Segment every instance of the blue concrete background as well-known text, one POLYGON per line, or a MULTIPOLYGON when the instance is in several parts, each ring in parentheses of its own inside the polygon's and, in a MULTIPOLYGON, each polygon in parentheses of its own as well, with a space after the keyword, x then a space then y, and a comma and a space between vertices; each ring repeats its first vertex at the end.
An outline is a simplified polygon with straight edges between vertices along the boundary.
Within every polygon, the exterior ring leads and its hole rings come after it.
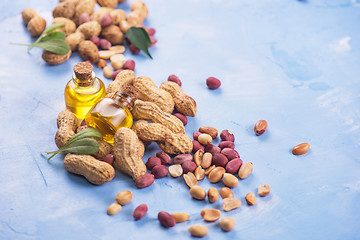
MULTIPOLYGON (((136 61, 136 74, 149 76, 159 85, 171 74, 179 75, 183 83, 183 90, 198 102, 198 115, 190 119, 185 131, 189 136, 202 125, 232 130, 236 137, 236 148, 244 161, 254 162, 254 173, 240 183, 233 193, 244 203, 239 209, 221 215, 233 217, 236 221, 235 229, 228 233, 223 233, 217 223, 204 223, 199 214, 203 208, 221 208, 221 201, 211 205, 206 201, 193 201, 182 178, 174 179, 170 177, 157 180, 150 188, 138 190, 130 178, 117 172, 114 181, 100 186, 93 186, 81 177, 70 174, 62 166, 63 156, 58 156, 49 162, 41 155, 46 151, 55 149, 56 116, 64 107, 63 90, 72 73, 72 66, 81 60, 76 52, 65 64, 50 67, 41 60, 41 50, 34 49, 28 54, 25 47, 13 46, 9 42, 31 43, 32 39, 22 23, 20 12, 26 7, 33 7, 51 23, 51 12, 58 1, 1 0, 0 5, 0 41, 2 48, 0 59, 0 164, 0 239, 191 239, 187 229, 191 224, 203 224, 209 228, 207 239, 360 239, 360 163, 359 159, 360 135, 360 60, 360 0, 319 0, 315 1, 277 0, 220 0, 146 1, 150 14, 144 25, 156 28, 157 45, 150 50, 155 60, 151 60, 143 54, 134 57, 127 51, 125 56, 136 61), (176 212, 181 211, 191 214, 190 221, 166 230, 157 223, 158 211, 176 212), (105 210, 119 191, 127 189, 133 192, 134 198, 118 215, 109 217, 105 210), (264 184, 271 184, 271 194, 258 200, 256 206, 248 206, 244 200, 245 194, 264 184), (132 210, 141 203, 147 203, 149 211, 145 218, 136 222, 132 218, 132 210), (312 148, 305 156, 293 156, 290 148, 302 142, 309 142, 312 148), (267 133, 257 138, 253 132, 253 124, 260 119, 266 119, 269 125, 267 133), (204 80, 210 76, 218 77, 223 82, 219 90, 208 90, 204 80)), ((160 148, 153 144, 148 147, 144 160, 156 153, 160 148)), ((94 70, 107 86, 111 81, 105 79, 99 69, 94 70)), ((206 179, 199 184, 207 190, 213 185, 206 179)), ((128 10, 130 5, 126 3, 121 6, 128 10)), ((219 189, 223 184, 215 184, 219 189)))

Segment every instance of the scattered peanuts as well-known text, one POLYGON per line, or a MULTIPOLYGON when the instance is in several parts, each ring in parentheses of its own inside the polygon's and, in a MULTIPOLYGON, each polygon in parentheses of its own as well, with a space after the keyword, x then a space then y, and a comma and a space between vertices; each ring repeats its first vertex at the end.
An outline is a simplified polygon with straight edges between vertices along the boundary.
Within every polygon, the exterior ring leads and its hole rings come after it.
POLYGON ((205 170, 201 168, 203 167, 199 166, 198 166, 194 172, 194 174, 197 180, 199 181, 204 179, 205 175, 205 170))
POLYGON ((176 83, 180 86, 182 86, 182 82, 181 81, 176 75, 171 75, 168 77, 168 81, 171 81, 176 83))
POLYGON ((212 137, 208 134, 202 133, 204 134, 200 134, 198 137, 198 141, 203 145, 207 145, 211 143, 212 141, 212 137))
POLYGON ((177 164, 169 166, 169 172, 171 176, 175 178, 179 177, 183 174, 183 170, 180 164, 177 164))
POLYGON ((222 178, 224 173, 225 173, 225 169, 222 167, 215 167, 210 173, 208 176, 209 180, 211 183, 215 183, 219 182, 222 178))
POLYGON ((115 54, 117 55, 114 55, 110 57, 111 65, 115 71, 116 70, 121 69, 123 67, 125 59, 124 55, 120 54, 115 54))
POLYGON ((199 130, 200 133, 204 133, 208 134, 213 138, 211 139, 215 139, 216 138, 218 134, 218 130, 217 129, 213 127, 209 127, 203 126, 204 127, 200 127, 199 130))
POLYGON ((112 77, 113 71, 109 66, 105 66, 103 69, 103 73, 106 78, 110 79, 112 77))
POLYGON ((253 169, 253 164, 249 162, 245 162, 247 163, 243 163, 240 168, 238 173, 239 177, 239 178, 244 179, 246 178, 252 173, 253 169))
POLYGON ((221 219, 220 224, 221 229, 226 232, 230 231, 234 228, 235 224, 235 220, 233 218, 229 217, 224 217, 226 218, 221 219))
POLYGON ((206 197, 206 191, 201 187, 197 185, 195 185, 191 187, 190 191, 190 195, 195 199, 200 200, 204 200, 206 197))
POLYGON ((212 203, 216 202, 219 198, 219 194, 217 189, 213 187, 209 189, 207 193, 209 202, 212 203))
POLYGON ((179 213, 174 213, 170 215, 175 219, 176 223, 178 223, 188 221, 190 217, 191 216, 187 214, 182 212, 177 212, 179 213))
POLYGON ((254 127, 254 131, 257 136, 258 134, 258 136, 263 134, 266 130, 268 125, 266 120, 260 120, 258 121, 257 121, 254 127))
POLYGON ((219 192, 221 197, 224 199, 227 198, 231 198, 233 197, 233 193, 231 189, 227 187, 222 187, 224 188, 221 188, 219 192))
POLYGON ((201 150, 196 151, 194 155, 194 161, 197 166, 200 166, 201 165, 204 152, 204 151, 200 149, 201 150))
POLYGON ((223 177, 222 181, 223 180, 224 185, 230 188, 233 188, 237 186, 239 182, 239 180, 233 175, 229 173, 224 173, 223 177))
POLYGON ((207 235, 208 231, 208 230, 205 226, 199 225, 193 225, 189 227, 188 230, 193 237, 203 237, 207 235))
POLYGON ((213 222, 218 220, 219 218, 220 220, 221 215, 221 211, 217 209, 205 209, 201 211, 201 216, 205 221, 209 222, 213 222))
POLYGON ((206 79, 206 83, 209 89, 216 89, 220 87, 221 85, 221 81, 218 79, 214 77, 210 77, 206 79))
POLYGON ((258 188, 258 195, 262 197, 263 197, 269 194, 270 192, 270 188, 269 184, 264 184, 266 185, 260 186, 258 188))
POLYGON ((131 191, 125 190, 120 192, 116 195, 115 199, 119 204, 123 206, 127 204, 131 201, 133 196, 131 191))
POLYGON ((135 220, 139 220, 145 216, 148 210, 148 208, 146 204, 142 204, 135 208, 135 209, 133 213, 133 216, 135 220))
POLYGON ((255 194, 254 194, 251 192, 249 192, 245 197, 245 199, 248 204, 248 205, 252 205, 256 204, 256 201, 255 194))
POLYGON ((214 165, 211 166, 205 170, 205 175, 207 175, 207 176, 214 170, 216 166, 214 165))
POLYGON ((241 201, 239 199, 233 198, 225 198, 223 201, 223 210, 227 212, 228 211, 229 211, 239 208, 241 205, 241 201))
MULTIPOLYGON (((221 141, 217 147, 212 142, 219 134, 215 127, 199 127, 199 131, 193 134, 194 139, 183 153, 174 157, 173 164, 170 156, 164 152, 158 152, 155 157, 150 157, 146 165, 151 174, 144 172, 138 176, 134 177, 135 185, 139 188, 150 186, 156 178, 165 177, 169 173, 174 179, 183 175, 186 185, 190 187, 189 192, 193 199, 204 200, 207 196, 210 203, 218 201, 220 194, 223 199, 223 211, 229 211, 241 207, 241 201, 235 198, 231 188, 237 187, 239 180, 234 174, 238 173, 241 180, 247 177, 253 172, 253 164, 249 162, 243 163, 238 153, 235 149, 235 138, 233 133, 228 130, 223 130, 220 134, 221 141), (222 180, 225 186, 219 191, 213 187, 206 191, 197 184, 207 176, 211 183, 216 183, 222 180), (190 154, 193 149, 194 155, 190 154)), ((130 5, 132 12, 126 19, 122 12, 113 13, 118 10, 105 9, 110 1, 98 0, 98 4, 104 4, 103 13, 90 16, 88 13, 77 14, 76 21, 82 25, 74 34, 81 35, 83 39, 74 45, 74 51, 80 45, 80 54, 90 61, 96 63, 99 68, 103 68, 104 76, 120 82, 134 88, 134 82, 137 82, 137 90, 142 90, 139 79, 134 76, 127 79, 120 77, 125 72, 132 72, 135 68, 135 62, 130 59, 126 60, 123 54, 125 47, 121 45, 110 46, 122 41, 128 28, 142 23, 147 14, 147 7, 140 1, 135 1, 130 5), (88 53, 85 45, 90 46, 93 51, 88 53), (111 67, 106 62, 109 58, 111 67), (104 40, 98 37, 100 33, 104 40), (90 25, 92 29, 85 27, 90 25), (99 48, 105 50, 99 52, 99 48)), ((158 111, 150 108, 147 102, 155 102, 161 95, 152 96, 154 101, 141 99, 144 103, 144 110, 161 115, 164 121, 174 122, 176 126, 172 128, 154 117, 144 117, 145 120, 151 120, 168 128, 169 132, 163 135, 163 139, 174 139, 168 146, 164 147, 164 140, 156 140, 162 150, 177 145, 177 136, 185 132, 184 127, 188 121, 186 116, 193 116, 196 112, 196 103, 188 96, 176 90, 183 84, 177 76, 171 75, 166 83, 159 88, 170 94, 174 102, 176 110, 183 113, 173 113, 174 105, 167 111, 158 111), (183 100, 187 100, 191 108, 183 110, 183 100)), ((172 227, 177 223, 189 220, 190 215, 181 212, 170 214, 166 212, 158 212, 158 219, 160 224, 167 228, 172 227)), ((110 205, 107 210, 108 215, 113 215, 120 211, 122 207, 131 201, 133 197, 131 191, 123 191, 117 194, 115 198, 117 202, 110 205)), ((200 216, 206 221, 211 222, 219 220, 221 216, 221 211, 214 209, 203 209, 200 216)), ((205 226, 193 225, 188 229, 192 236, 199 237, 207 236, 208 230, 205 226)), ((235 222, 233 218, 225 217, 220 222, 220 226, 223 231, 230 231, 234 228, 235 222)), ((139 220, 146 215, 148 208, 146 204, 141 204, 133 212, 134 219, 139 220)), ((268 126, 265 120, 261 120, 255 125, 254 130, 257 135, 263 134, 268 126)), ((206 82, 209 89, 215 89, 221 87, 221 81, 211 76, 206 82)), ((265 196, 270 193, 270 186, 266 185, 258 187, 258 196, 265 196)), ((305 153, 310 149, 306 145, 302 147, 294 147, 293 154, 297 155, 305 153)), ((250 206, 256 203, 255 195, 250 192, 244 198, 250 206)), ((29 23, 36 13, 29 10, 22 15, 29 23)), ((130 51, 137 54, 139 49, 131 44, 130 51)), ((140 92, 146 96, 151 95, 156 90, 140 92)), ((141 139, 141 143, 146 146, 150 143, 149 139, 141 139)), ((154 29, 148 29, 151 36, 155 33, 154 29)), ((180 152, 168 152, 171 154, 180 152)))
POLYGON ((176 223, 176 222, 173 216, 172 216, 168 213, 164 211, 162 211, 158 213, 158 219, 161 225, 165 227, 166 228, 174 227, 176 223))
POLYGON ((213 158, 212 154, 207 152, 208 153, 204 153, 202 157, 201 166, 202 168, 206 169, 210 167, 212 163, 212 158, 213 158))
POLYGON ((120 210, 121 212, 122 206, 118 203, 114 203, 110 205, 107 209, 107 214, 110 215, 114 215, 118 213, 120 210))
POLYGON ((191 188, 192 187, 196 185, 197 185, 198 182, 195 176, 192 172, 188 172, 188 173, 183 175, 183 177, 187 186, 191 188))
POLYGON ((308 143, 302 143, 298 145, 297 144, 294 148, 293 146, 292 153, 295 155, 302 155, 308 152, 309 148, 310 148, 310 144, 308 143))

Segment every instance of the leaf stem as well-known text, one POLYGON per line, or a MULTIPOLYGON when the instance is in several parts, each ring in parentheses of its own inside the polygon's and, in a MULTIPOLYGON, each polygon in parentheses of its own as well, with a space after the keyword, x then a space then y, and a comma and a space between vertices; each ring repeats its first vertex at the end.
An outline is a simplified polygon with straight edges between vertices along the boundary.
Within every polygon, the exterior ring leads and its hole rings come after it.
POLYGON ((10 45, 14 45, 27 46, 33 46, 31 44, 27 44, 15 43, 9 43, 10 45))

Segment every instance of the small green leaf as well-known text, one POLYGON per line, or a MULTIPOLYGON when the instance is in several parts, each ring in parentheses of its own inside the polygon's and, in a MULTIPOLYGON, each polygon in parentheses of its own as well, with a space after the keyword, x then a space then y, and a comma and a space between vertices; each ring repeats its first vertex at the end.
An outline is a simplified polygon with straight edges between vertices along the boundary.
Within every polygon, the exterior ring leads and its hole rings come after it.
POLYGON ((53 54, 63 55, 68 53, 70 49, 68 44, 63 40, 59 39, 51 39, 44 42, 42 42, 38 43, 32 46, 37 47, 38 47, 50 52, 55 53, 53 54))
POLYGON ((44 42, 49 40, 52 39, 56 39, 65 40, 65 33, 63 32, 53 32, 48 34, 39 40, 41 41, 39 42, 44 42))
POLYGON ((47 159, 49 160, 57 154, 60 153, 68 153, 87 154, 91 155, 99 151, 99 145, 96 140, 92 139, 93 138, 99 138, 103 137, 101 135, 96 129, 92 128, 87 128, 73 136, 65 145, 58 150, 57 151, 49 152, 45 152, 48 154, 53 154, 47 159))
POLYGON ((54 24, 45 29, 43 33, 41 34, 43 35, 47 33, 49 33, 57 29, 65 26, 65 25, 64 23, 60 23, 58 24, 54 24))
POLYGON ((39 37, 32 45, 28 47, 28 51, 29 51, 42 39, 44 35, 53 31, 57 29, 65 26, 65 24, 63 23, 58 23, 60 24, 55 24, 50 26, 43 31, 43 32, 39 37))
POLYGON ((92 128, 86 128, 78 133, 67 142, 64 146, 64 147, 69 145, 78 140, 84 138, 88 138, 92 137, 97 138, 102 138, 102 136, 96 129, 92 128))
POLYGON ((65 149, 60 152, 67 153, 85 154, 89 155, 97 153, 99 150, 99 145, 97 141, 93 139, 89 138, 84 138, 76 141, 65 149))
POLYGON ((132 27, 128 29, 126 33, 127 37, 132 44, 139 49, 143 51, 152 59, 152 57, 148 49, 148 45, 152 44, 152 43, 148 34, 143 28, 139 27, 132 27))

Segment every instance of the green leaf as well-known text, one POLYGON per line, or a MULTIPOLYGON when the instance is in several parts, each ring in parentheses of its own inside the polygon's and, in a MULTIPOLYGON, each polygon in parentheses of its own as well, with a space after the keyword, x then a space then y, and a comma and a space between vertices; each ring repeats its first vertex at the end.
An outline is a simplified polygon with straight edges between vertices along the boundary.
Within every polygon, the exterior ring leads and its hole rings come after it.
POLYGON ((28 47, 28 51, 30 51, 32 48, 33 47, 42 39, 44 35, 53 31, 57 29, 65 26, 65 24, 63 23, 58 23, 60 24, 55 24, 50 26, 43 31, 43 32, 39 37, 32 45, 28 47))
POLYGON ((99 145, 97 141, 91 138, 84 138, 74 142, 74 143, 70 145, 65 149, 60 152, 66 153, 70 153, 83 154, 89 155, 97 153, 99 150, 99 145))
POLYGON ((58 24, 54 24, 45 29, 43 33, 40 35, 43 35, 47 33, 49 33, 57 29, 65 26, 65 25, 64 23, 60 23, 58 24))
POLYGON ((86 128, 78 133, 67 142, 64 146, 65 147, 78 140, 84 138, 88 138, 92 137, 97 138, 102 138, 102 136, 96 129, 92 128, 86 128))
POLYGON ((38 43, 32 46, 37 47, 38 47, 50 52, 55 53, 53 54, 63 55, 68 53, 70 49, 68 44, 63 40, 59 39, 51 39, 44 42, 42 42, 38 43))
POLYGON ((49 40, 52 39, 58 39, 65 40, 65 33, 63 32, 53 32, 48 34, 39 40, 41 41, 39 42, 44 42, 49 40))
POLYGON ((57 29, 65 26, 64 22, 59 24, 56 24, 52 25, 45 29, 43 33, 40 36, 33 44, 29 45, 25 44, 11 43, 10 44, 26 46, 28 46, 28 51, 29 51, 34 47, 38 47, 58 55, 64 55, 68 53, 70 49, 69 45, 64 41, 65 39, 65 34, 61 32, 52 32, 57 29))
POLYGON ((96 129, 92 128, 87 128, 73 136, 65 145, 58 150, 57 151, 49 152, 45 152, 48 154, 53 154, 47 159, 49 160, 57 154, 60 153, 68 153, 87 154, 91 155, 99 151, 99 145, 96 140, 92 139, 93 138, 99 138, 103 137, 101 135, 96 129))
POLYGON ((152 43, 148 34, 143 28, 139 27, 132 27, 128 29, 126 33, 127 37, 132 44, 139 49, 143 51, 152 59, 152 57, 149 52, 148 47, 149 44, 153 44, 152 43))

